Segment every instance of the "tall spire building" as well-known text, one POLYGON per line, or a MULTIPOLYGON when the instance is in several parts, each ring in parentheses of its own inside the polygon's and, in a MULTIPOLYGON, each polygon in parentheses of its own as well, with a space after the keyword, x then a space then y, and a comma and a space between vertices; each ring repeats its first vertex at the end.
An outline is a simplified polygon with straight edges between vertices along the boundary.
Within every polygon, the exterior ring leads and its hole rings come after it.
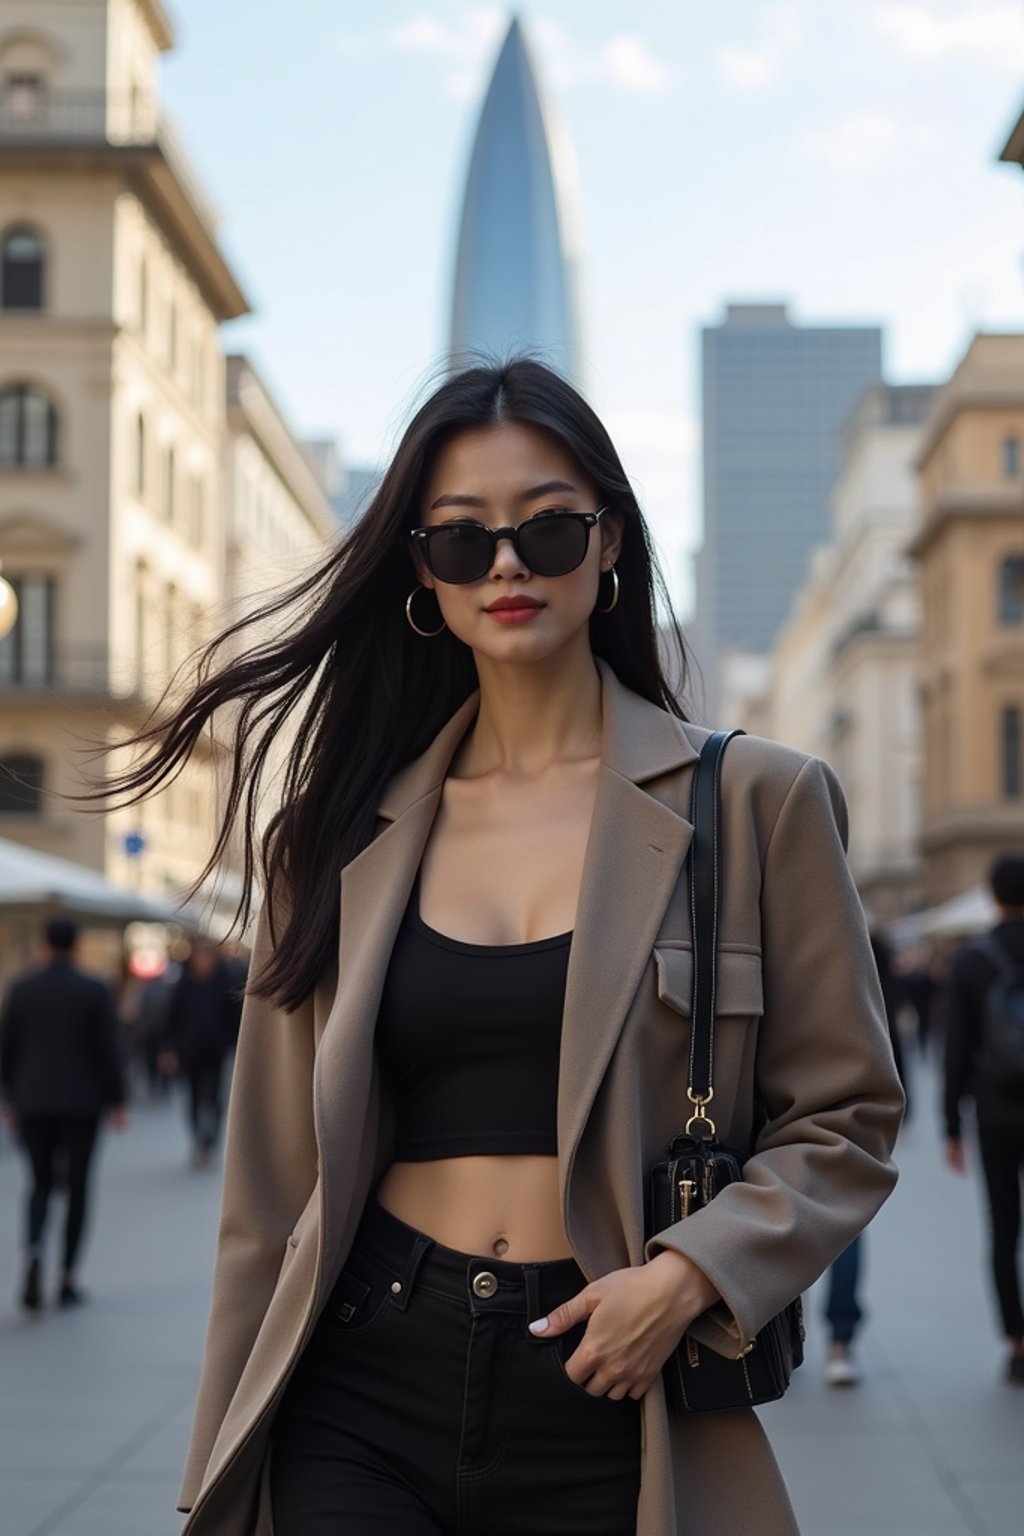
POLYGON ((570 143, 559 132, 543 100, 521 23, 515 17, 504 40, 482 108, 471 155, 460 224, 452 311, 451 364, 458 368, 473 350, 502 354, 514 349, 530 349, 571 378, 579 378, 581 359, 576 290, 576 235, 573 216, 574 170, 570 143))

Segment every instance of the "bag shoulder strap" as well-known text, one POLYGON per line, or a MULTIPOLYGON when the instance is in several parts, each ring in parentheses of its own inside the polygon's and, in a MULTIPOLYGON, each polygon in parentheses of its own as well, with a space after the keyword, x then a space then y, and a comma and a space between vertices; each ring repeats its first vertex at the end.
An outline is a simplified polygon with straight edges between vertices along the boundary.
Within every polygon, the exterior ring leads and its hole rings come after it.
POLYGON ((743 731, 716 731, 705 740, 693 774, 691 820, 694 828, 689 853, 689 880, 693 957, 693 972, 688 1097, 695 1110, 689 1123, 703 1123, 713 1135, 714 1127, 703 1111, 713 1098, 714 1041, 721 858, 721 765, 727 743, 743 731))

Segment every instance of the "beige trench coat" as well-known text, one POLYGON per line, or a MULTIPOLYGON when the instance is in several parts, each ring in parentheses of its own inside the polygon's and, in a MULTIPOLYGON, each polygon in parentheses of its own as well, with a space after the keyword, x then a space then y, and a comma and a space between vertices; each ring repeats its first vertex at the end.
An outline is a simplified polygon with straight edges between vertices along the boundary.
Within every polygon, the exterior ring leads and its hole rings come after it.
MULTIPOLYGON (((720 1136, 740 1148, 750 1146, 756 1096, 767 1113, 742 1182, 644 1247, 644 1173, 684 1122, 691 965, 685 862, 692 829, 687 817, 693 764, 706 731, 677 720, 625 688, 603 662, 602 762, 568 971, 558 1087, 558 1161, 564 1226, 579 1264, 590 1280, 674 1246, 711 1278, 723 1300, 691 1325, 694 1338, 733 1356, 789 1301, 811 1284, 875 1213, 896 1182, 890 1158, 902 1107, 866 925, 845 859, 845 806, 835 777, 824 763, 769 741, 741 736, 729 746, 723 777, 725 812, 715 1110, 720 1136)), ((423 755, 396 775, 384 792, 377 836, 342 872, 339 959, 298 1013, 288 1015, 256 997, 246 999, 229 1112, 221 1228, 201 1385, 180 1502, 189 1536, 271 1536, 266 1450, 274 1409, 346 1256, 368 1192, 390 1162, 390 1113, 374 1054, 374 1024, 390 952, 434 818, 449 762, 475 714, 475 696, 454 715, 423 755)), ((645 1396, 638 1536, 790 1536, 797 1527, 770 1449, 753 1411, 669 1420, 659 1381, 645 1396)), ((254 959, 258 967, 267 954, 268 924, 261 917, 254 959)))

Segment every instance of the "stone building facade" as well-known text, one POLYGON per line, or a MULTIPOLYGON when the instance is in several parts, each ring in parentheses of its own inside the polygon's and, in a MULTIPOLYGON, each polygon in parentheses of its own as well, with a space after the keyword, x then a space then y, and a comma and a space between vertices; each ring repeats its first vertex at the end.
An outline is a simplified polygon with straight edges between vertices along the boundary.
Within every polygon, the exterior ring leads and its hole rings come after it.
POLYGON ((911 551, 918 562, 923 603, 921 682, 925 763, 922 836, 928 902, 942 902, 982 882, 993 856, 1005 848, 1024 851, 1024 359, 1024 334, 977 335, 929 414, 920 451, 921 523, 911 551))
POLYGON ((68 799, 89 760, 75 750, 96 741, 106 748, 90 764, 99 773, 120 760, 116 743, 146 720, 182 661, 227 617, 263 553, 267 584, 332 534, 334 524, 316 479, 262 385, 252 386, 250 413, 231 395, 219 328, 249 310, 245 295, 218 241, 216 217, 161 111, 158 86, 158 59, 173 43, 172 27, 159 0, 4 0, 0 25, 0 561, 20 600, 19 622, 0 646, 0 834, 102 871, 122 884, 157 895, 174 895, 189 885, 209 854, 217 804, 216 768, 208 750, 197 754, 174 784, 142 807, 105 816, 81 814, 68 799), (238 466, 245 460, 259 483, 259 521, 247 521, 238 466))

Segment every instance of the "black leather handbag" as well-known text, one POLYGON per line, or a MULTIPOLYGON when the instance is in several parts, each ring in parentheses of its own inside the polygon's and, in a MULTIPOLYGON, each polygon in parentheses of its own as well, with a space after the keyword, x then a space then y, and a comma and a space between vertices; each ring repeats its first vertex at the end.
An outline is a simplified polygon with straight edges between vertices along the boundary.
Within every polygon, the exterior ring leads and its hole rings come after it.
MULTIPOLYGON (((673 1138, 666 1156, 650 1173, 646 1232, 649 1237, 682 1220, 709 1203, 728 1185, 742 1178, 744 1155, 719 1143, 709 1108, 713 1099, 714 1040, 721 828, 720 766, 727 742, 739 732, 719 731, 707 738, 694 772, 691 818, 694 828, 689 857, 693 976, 688 1098, 692 1111, 683 1131, 673 1138)), ((725 1357, 685 1335, 662 1369, 669 1409, 681 1414, 732 1410, 772 1401, 784 1395, 794 1368, 802 1362, 804 1331, 800 1298, 771 1320, 736 1358, 725 1357)))

